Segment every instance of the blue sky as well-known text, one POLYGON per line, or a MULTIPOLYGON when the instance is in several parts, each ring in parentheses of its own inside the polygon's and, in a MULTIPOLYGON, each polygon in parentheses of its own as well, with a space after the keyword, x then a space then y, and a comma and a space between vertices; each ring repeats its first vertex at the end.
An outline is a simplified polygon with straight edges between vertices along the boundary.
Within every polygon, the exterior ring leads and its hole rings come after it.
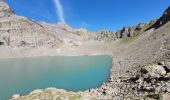
POLYGON ((6 0, 4 1, 8 2, 16 14, 27 17, 27 18, 32 19, 38 22, 40 21, 44 21, 50 23, 55 23, 59 21, 63 21, 72 27, 77 28, 86 28, 91 31, 102 30, 107 29, 112 31, 116 31, 120 29, 125 26, 131 26, 136 25, 141 22, 147 22, 153 19, 159 18, 162 14, 165 9, 170 5, 170 0, 6 0))

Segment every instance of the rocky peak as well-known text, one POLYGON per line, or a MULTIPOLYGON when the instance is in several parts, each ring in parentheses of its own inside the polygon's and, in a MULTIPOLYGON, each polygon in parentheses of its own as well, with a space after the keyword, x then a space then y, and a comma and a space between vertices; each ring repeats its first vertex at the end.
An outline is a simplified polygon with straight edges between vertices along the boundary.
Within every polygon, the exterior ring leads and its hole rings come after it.
POLYGON ((164 24, 169 21, 170 21, 170 7, 167 7, 169 8, 165 11, 163 15, 160 19, 160 21, 161 19, 160 24, 164 24))
POLYGON ((109 36, 113 33, 107 30, 103 30, 101 31, 95 32, 96 34, 95 40, 99 40, 100 41, 105 39, 109 37, 109 36))
POLYGON ((170 21, 170 5, 165 11, 163 14, 151 28, 158 28, 163 25, 169 21, 170 21))
POLYGON ((14 13, 7 3, 6 3, 2 0, 0 0, 0 18, 5 17, 10 17, 13 13, 14 15, 14 13))
POLYGON ((117 32, 116 33, 117 38, 123 38, 130 37, 134 35, 135 27, 124 27, 123 29, 117 32))
POLYGON ((140 31, 147 23, 139 23, 136 28, 136 30, 140 31))

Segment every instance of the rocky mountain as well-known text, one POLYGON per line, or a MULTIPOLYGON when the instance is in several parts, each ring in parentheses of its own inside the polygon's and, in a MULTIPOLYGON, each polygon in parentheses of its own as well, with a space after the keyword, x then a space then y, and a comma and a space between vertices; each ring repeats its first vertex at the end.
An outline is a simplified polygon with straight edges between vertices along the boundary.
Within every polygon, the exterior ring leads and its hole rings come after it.
POLYGON ((139 35, 139 34, 144 32, 152 28, 153 28, 155 29, 160 27, 165 24, 169 21, 170 21, 170 7, 168 7, 160 18, 152 21, 148 23, 141 23, 136 26, 130 27, 125 27, 121 30, 117 32, 116 33, 117 38, 124 38, 131 37, 139 35))
POLYGON ((32 48, 39 47, 57 47, 61 44, 64 43, 72 46, 75 45, 75 46, 80 45, 80 42, 83 41, 91 40, 100 41, 107 40, 111 41, 128 37, 131 37, 137 35, 142 31, 145 31, 148 27, 152 25, 153 22, 149 23, 142 23, 135 27, 124 27, 121 31, 115 32, 111 32, 106 30, 102 31, 94 32, 89 32, 85 29, 74 29, 69 26, 66 24, 60 22, 56 24, 50 24, 43 22, 37 23, 24 17, 19 16, 15 15, 10 6, 2 0, 0 2, 0 33, 1 31, 0 38, 0 45, 4 45, 14 47, 34 47, 32 48))
POLYGON ((157 26, 166 22, 169 21, 169 10, 170 8, 167 9, 163 15, 159 20, 155 20, 148 23, 141 23, 136 26, 130 27, 125 27, 121 30, 117 32, 111 32, 107 30, 100 31, 94 32, 90 32, 85 29, 74 29, 67 25, 67 24, 59 22, 60 23, 54 24, 50 24, 43 22, 37 23, 24 17, 19 16, 15 15, 10 6, 2 0, 0 2, 0 33, 1 31, 0 40, 0 45, 5 45, 13 47, 44 47, 57 47, 64 42, 65 43, 71 45, 79 45, 79 42, 84 41, 92 40, 99 41, 104 41, 108 40, 109 41, 113 41, 119 39, 125 39, 130 37, 134 37, 139 35, 151 28, 157 26))
POLYGON ((2 0, 0 2, 0 45, 3 46, 16 47, 34 47, 32 48, 44 46, 50 47, 54 47, 58 45, 59 45, 60 42, 54 34, 52 34, 49 32, 43 27, 39 24, 36 23, 31 20, 27 19, 27 18, 15 15, 11 9, 8 4, 7 4, 2 0))
POLYGON ((14 13, 7 3, 3 2, 3 0, 0 0, 0 6, 1 4, 0 9, 1 12, 0 13, 0 18, 5 17, 9 17, 14 14, 14 13))
POLYGON ((125 27, 121 30, 117 32, 116 33, 116 37, 121 39, 131 37, 140 35, 140 33, 142 33, 146 31, 148 29, 154 24, 156 24, 154 23, 158 20, 154 20, 148 23, 141 23, 136 26, 129 27, 125 27))
POLYGON ((170 7, 168 7, 161 17, 159 19, 152 27, 153 28, 159 28, 160 27, 169 21, 170 21, 170 7))
POLYGON ((119 39, 125 39, 130 37, 134 37, 139 35, 151 28, 151 26, 153 26, 157 21, 158 20, 154 20, 148 23, 140 23, 136 26, 128 27, 124 27, 120 30, 116 32, 113 32, 106 30, 94 32, 95 36, 92 36, 94 37, 90 39, 92 39, 100 41, 106 40, 110 39, 109 40, 113 41, 119 39))
POLYGON ((112 32, 107 30, 104 30, 100 31, 94 32, 95 36, 93 38, 94 40, 101 41, 105 40, 112 41, 116 39, 116 35, 115 32, 112 32))
POLYGON ((64 45, 71 46, 71 47, 76 46, 78 46, 82 43, 79 43, 83 40, 87 40, 85 38, 85 36, 87 33, 88 32, 83 32, 83 30, 77 30, 72 28, 66 24, 61 22, 59 22, 55 24, 51 24, 44 22, 40 22, 40 26, 41 25, 47 30, 51 33, 55 35, 57 37, 62 41, 63 41, 64 45), (84 33, 86 34, 83 34, 84 33))

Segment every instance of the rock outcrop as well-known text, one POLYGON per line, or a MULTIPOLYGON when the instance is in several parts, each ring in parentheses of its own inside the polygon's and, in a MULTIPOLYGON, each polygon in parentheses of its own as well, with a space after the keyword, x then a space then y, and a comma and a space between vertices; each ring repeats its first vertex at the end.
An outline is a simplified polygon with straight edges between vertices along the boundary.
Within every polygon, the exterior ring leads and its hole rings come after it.
POLYGON ((133 27, 124 27, 121 31, 117 32, 116 33, 117 38, 123 38, 130 37, 134 36, 135 32, 134 34, 135 31, 135 28, 133 27))
POLYGON ((160 26, 166 23, 166 22, 170 21, 170 7, 168 7, 168 8, 164 13, 160 19, 158 21, 160 26))
POLYGON ((94 40, 96 40, 100 41, 105 40, 109 38, 113 40, 116 38, 115 33, 107 30, 105 30, 101 31, 95 32, 96 36, 95 35, 94 40))
POLYGON ((2 46, 2 45, 16 48, 16 47, 20 48, 21 47, 29 47, 33 48, 42 47, 57 47, 57 46, 60 42, 58 38, 53 34, 47 31, 45 28, 38 24, 24 17, 18 16, 13 14, 13 13, 11 9, 4 1, 0 1, 0 46, 2 46))
POLYGON ((0 31, 0 38, 1 36, 0 42, 4 44, 5 45, 12 47, 31 47, 36 48, 34 47, 46 46, 44 45, 51 47, 55 46, 57 42, 59 42, 56 37, 41 26, 32 21, 22 17, 16 16, 15 15, 4 19, 2 17, 0 20, 0 26, 1 24, 0 31))
POLYGON ((159 28, 160 27, 169 21, 170 21, 170 7, 168 7, 163 14, 159 19, 151 28, 159 28))
POLYGON ((137 36, 142 33, 152 28, 158 28, 163 25, 169 21, 170 21, 170 6, 158 20, 154 20, 148 23, 141 23, 136 26, 130 27, 125 27, 121 30, 115 33, 117 38, 120 39, 126 38, 130 37, 137 36))
POLYGON ((9 17, 14 14, 12 10, 7 3, 6 3, 2 0, 0 0, 0 18, 5 17, 9 17))
POLYGON ((152 21, 148 23, 141 23, 136 26, 130 27, 125 27, 121 30, 115 33, 117 38, 120 39, 125 39, 125 38, 137 36, 141 34, 142 33, 143 33, 153 25, 156 21, 155 19, 154 21, 152 21))
POLYGON ((122 27, 124 28, 119 31, 115 32, 111 32, 107 30, 96 32, 95 31, 96 37, 95 35, 94 40, 98 40, 100 41, 109 39, 113 41, 119 39, 125 39, 130 37, 134 37, 139 35, 143 33, 148 30, 151 26, 157 22, 157 20, 154 20, 148 23, 140 23, 136 26, 128 27, 122 27))

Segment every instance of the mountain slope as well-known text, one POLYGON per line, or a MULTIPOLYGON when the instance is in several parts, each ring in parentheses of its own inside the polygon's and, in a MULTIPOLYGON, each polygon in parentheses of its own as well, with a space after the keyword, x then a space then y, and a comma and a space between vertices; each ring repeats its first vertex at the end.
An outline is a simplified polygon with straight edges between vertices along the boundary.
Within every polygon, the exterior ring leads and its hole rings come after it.
POLYGON ((0 8, 1 6, 0 13, 0 44, 5 46, 14 47, 34 47, 32 48, 44 46, 51 47, 53 47, 59 44, 57 43, 61 43, 60 42, 54 35, 50 33, 44 28, 40 25, 24 17, 18 16, 13 13, 11 9, 4 1, 0 1, 0 8))
POLYGON ((5 17, 9 17, 14 14, 14 13, 7 3, 3 2, 3 0, 0 0, 0 6, 1 4, 0 9, 0 18, 5 17))

